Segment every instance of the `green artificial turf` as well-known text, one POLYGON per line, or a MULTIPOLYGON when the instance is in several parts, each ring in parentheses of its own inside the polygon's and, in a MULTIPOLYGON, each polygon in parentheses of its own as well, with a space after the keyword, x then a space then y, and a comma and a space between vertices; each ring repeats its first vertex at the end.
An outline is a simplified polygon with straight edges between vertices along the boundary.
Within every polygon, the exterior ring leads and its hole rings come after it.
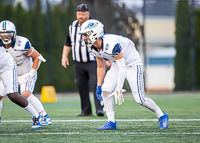
POLYGON ((69 143, 120 143, 180 143, 196 143, 200 142, 200 94, 196 93, 197 94, 184 93, 174 94, 146 95, 155 101, 159 107, 169 115, 169 125, 168 129, 162 130, 158 129, 159 124, 156 115, 144 107, 137 104, 130 93, 124 93, 125 102, 120 106, 115 104, 115 112, 118 130, 97 130, 97 128, 103 126, 107 121, 106 116, 102 117, 96 116, 92 95, 91 98, 93 109, 93 116, 89 117, 76 117, 80 112, 80 100, 78 95, 69 93, 66 93, 65 96, 58 96, 58 101, 55 103, 43 103, 44 106, 47 112, 51 117, 53 124, 49 126, 43 126, 38 130, 32 130, 31 128, 32 124, 31 117, 28 113, 13 103, 7 98, 3 98, 3 109, 1 114, 2 124, 0 127, 0 143, 35 143, 39 142, 44 143, 60 143, 64 142, 69 143))

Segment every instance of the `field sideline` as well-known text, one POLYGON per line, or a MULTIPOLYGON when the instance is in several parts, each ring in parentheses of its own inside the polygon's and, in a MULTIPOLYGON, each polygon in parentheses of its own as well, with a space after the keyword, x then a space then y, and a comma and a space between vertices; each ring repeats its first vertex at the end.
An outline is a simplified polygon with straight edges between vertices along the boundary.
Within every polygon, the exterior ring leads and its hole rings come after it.
MULTIPOLYGON (((52 120, 53 123, 68 122, 100 122, 105 121, 105 122, 108 120, 52 120)), ((131 119, 127 120, 129 119, 125 120, 127 119, 121 120, 122 119, 117 119, 117 121, 132 122, 137 122, 152 121, 157 121, 157 119, 131 119)), ((29 120, 5 120, 7 121, 2 121, 2 123, 23 123, 28 122, 26 123, 31 122, 33 121, 29 120)), ((169 121, 179 121, 177 122, 181 121, 185 121, 183 122, 188 121, 200 121, 200 119, 169 119, 169 121)))
POLYGON ((6 98, 2 100, 4 105, 2 112, 2 124, 0 127, 0 143, 12 143, 17 142, 21 143, 40 142, 50 143, 75 142, 79 143, 98 142, 114 143, 118 142, 131 143, 133 142, 138 143, 142 142, 147 143, 169 143, 176 142, 187 143, 192 142, 196 143, 200 141, 200 116, 199 112, 200 108, 200 93, 186 93, 168 94, 146 95, 155 101, 161 109, 165 111, 169 116, 169 128, 165 130, 158 129, 158 120, 152 112, 141 106, 135 103, 135 102, 129 92, 124 94, 125 102, 120 106, 115 104, 115 111, 118 130, 107 131, 99 131, 97 128, 104 125, 107 120, 106 116, 100 117, 96 116, 92 96, 91 97, 93 109, 93 117, 77 117, 76 115, 80 113, 80 107, 79 98, 76 93, 65 93, 61 95, 58 93, 58 101, 55 103, 44 103, 43 105, 50 116, 53 123, 51 126, 42 126, 42 128, 38 130, 32 130, 30 129, 32 122, 30 116, 24 111, 6 98))

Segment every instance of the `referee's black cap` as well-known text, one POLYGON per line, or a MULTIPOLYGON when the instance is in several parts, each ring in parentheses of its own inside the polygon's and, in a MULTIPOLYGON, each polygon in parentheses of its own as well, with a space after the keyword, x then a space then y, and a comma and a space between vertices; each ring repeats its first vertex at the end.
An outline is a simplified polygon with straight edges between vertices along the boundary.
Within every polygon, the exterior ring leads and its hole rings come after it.
POLYGON ((88 6, 85 4, 81 4, 79 5, 78 5, 76 10, 79 11, 89 11, 88 6))

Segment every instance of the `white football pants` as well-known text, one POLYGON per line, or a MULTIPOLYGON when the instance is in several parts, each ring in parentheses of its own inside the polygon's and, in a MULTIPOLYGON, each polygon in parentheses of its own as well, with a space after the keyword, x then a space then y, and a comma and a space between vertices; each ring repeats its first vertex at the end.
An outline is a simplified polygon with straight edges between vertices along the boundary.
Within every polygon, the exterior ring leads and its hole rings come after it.
MULTIPOLYGON (((126 78, 130 86, 133 97, 136 102, 141 105, 147 108, 155 113, 158 118, 164 115, 160 108, 159 108, 153 100, 145 96, 144 86, 143 75, 143 66, 141 65, 134 65, 136 66, 127 67, 126 74, 126 78)), ((104 82, 102 86, 103 97, 103 101, 105 98, 104 104, 106 112, 108 111, 110 112, 114 112, 114 107, 109 107, 112 105, 114 106, 113 101, 106 97, 104 96, 108 96, 108 92, 112 93, 115 89, 117 85, 118 75, 118 68, 116 64, 114 63, 113 63, 110 69, 111 70, 108 70, 104 79, 104 82), (110 109, 106 109, 107 106, 110 109), (105 105, 108 104, 110 105, 105 105)))
MULTIPOLYGON (((1 96, 5 96, 7 94, 11 93, 18 92, 18 88, 17 73, 17 67, 15 62, 13 61, 15 60, 11 60, 14 62, 12 64, 11 62, 13 69, 5 70, 4 72, 0 73, 0 94, 1 96)), ((11 61, 10 59, 9 63, 11 61)))

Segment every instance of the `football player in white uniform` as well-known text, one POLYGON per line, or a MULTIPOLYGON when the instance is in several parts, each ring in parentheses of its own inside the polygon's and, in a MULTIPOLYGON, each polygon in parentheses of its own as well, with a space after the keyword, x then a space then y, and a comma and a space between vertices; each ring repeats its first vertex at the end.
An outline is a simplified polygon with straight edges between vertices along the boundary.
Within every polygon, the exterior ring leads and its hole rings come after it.
MULTIPOLYGON (((7 52, 5 52, 1 47, 0 50, 0 80, 3 86, 4 89, 5 87, 5 92, 10 100, 21 107, 29 113, 32 117, 33 121, 33 127, 32 125, 31 129, 37 129, 41 128, 41 123, 42 117, 28 101, 23 96, 19 95, 18 90, 17 71, 17 66, 15 61, 11 55, 7 52)), ((1 87, 0 89, 2 89, 2 85, 1 87)))
MULTIPOLYGON (((35 96, 33 94, 35 83, 37 79, 37 71, 39 67, 41 62, 45 62, 46 61, 40 53, 32 47, 30 42, 27 38, 20 36, 16 36, 16 30, 15 25, 11 22, 7 20, 5 20, 0 23, 0 40, 1 38, 0 44, 0 48, 4 49, 5 51, 10 53, 16 62, 17 63, 18 77, 18 82, 20 86, 20 89, 21 95, 25 97, 32 105, 36 110, 39 113, 43 116, 42 123, 42 125, 50 125, 52 124, 51 120, 49 116, 46 112, 42 104, 39 99, 35 96)), ((3 95, 4 89, 0 88, 0 95, 4 96, 3 95)), ((2 101, 0 101, 0 108, 2 105, 2 101)))
POLYGON ((107 114, 108 121, 103 127, 97 128, 100 130, 110 130, 117 129, 117 123, 115 120, 114 110, 113 95, 115 99, 115 103, 121 105, 124 100, 122 92, 125 92, 122 88, 126 77, 129 84, 134 98, 137 103, 145 107, 155 113, 160 122, 159 129, 166 129, 168 126, 168 120, 169 118, 167 114, 162 111, 156 104, 153 100, 145 96, 143 76, 143 67, 140 56, 133 42, 127 38, 121 36, 110 34, 105 34, 103 29, 104 25, 100 22, 96 20, 90 20, 84 22, 81 26, 80 34, 82 34, 83 38, 86 43, 88 47, 90 52, 96 57, 98 66, 97 67, 97 89, 96 94, 99 100, 104 102, 104 106, 107 114), (105 75, 105 60, 108 60, 112 62, 112 64, 110 68, 105 75), (94 47, 96 48, 92 48, 92 44, 94 47))

